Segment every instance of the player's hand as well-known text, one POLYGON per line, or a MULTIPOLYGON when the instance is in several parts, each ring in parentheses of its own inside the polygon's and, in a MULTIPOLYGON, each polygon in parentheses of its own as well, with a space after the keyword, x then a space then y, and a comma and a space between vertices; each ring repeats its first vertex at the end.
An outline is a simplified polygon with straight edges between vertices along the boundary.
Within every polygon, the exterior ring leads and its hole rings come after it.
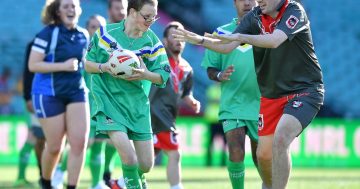
POLYGON ((78 70, 79 66, 79 62, 77 58, 71 58, 67 60, 63 63, 64 69, 64 71, 70 72, 74 72, 78 70))
POLYGON ((175 30, 175 34, 173 34, 174 39, 177 41, 184 42, 188 42, 192 44, 200 44, 204 37, 199 35, 184 29, 178 28, 175 30))
POLYGON ((219 74, 219 78, 218 76, 219 81, 226 81, 230 80, 230 77, 235 70, 234 67, 234 65, 231 65, 229 66, 219 74))
POLYGON ((107 73, 113 76, 113 77, 117 77, 117 75, 111 71, 110 66, 111 66, 109 62, 107 62, 102 64, 101 63, 100 67, 103 73, 107 73))
POLYGON ((133 75, 130 76, 124 79, 129 81, 142 80, 147 79, 147 77, 150 71, 147 68, 141 57, 140 56, 138 57, 140 61, 140 68, 134 68, 133 71, 133 75))
POLYGON ((195 99, 192 95, 187 95, 189 96, 185 96, 183 99, 187 105, 191 107, 194 112, 198 114, 199 112, 200 114, 200 111, 201 105, 199 101, 195 99))
POLYGON ((194 99, 191 104, 192 109, 193 109, 196 114, 200 113, 201 104, 198 100, 194 99))
POLYGON ((29 112, 34 113, 33 104, 32 105, 32 100, 28 100, 27 102, 26 100, 26 107, 29 112))

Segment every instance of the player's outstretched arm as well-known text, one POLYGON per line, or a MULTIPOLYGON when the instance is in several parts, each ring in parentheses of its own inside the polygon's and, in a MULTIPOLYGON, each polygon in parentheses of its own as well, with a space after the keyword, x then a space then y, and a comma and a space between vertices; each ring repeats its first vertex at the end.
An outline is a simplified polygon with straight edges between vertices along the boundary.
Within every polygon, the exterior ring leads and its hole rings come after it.
POLYGON ((241 44, 238 40, 233 41, 227 40, 222 40, 214 38, 211 37, 211 35, 201 36, 192 32, 188 31, 187 30, 179 28, 175 30, 175 34, 173 34, 175 40, 180 41, 188 42, 197 45, 201 45, 211 50, 221 53, 228 53, 230 52, 241 44))
POLYGON ((280 45, 286 40, 288 39, 288 37, 282 30, 276 29, 273 33, 269 34, 254 35, 240 34, 239 33, 233 34, 228 34, 214 35, 208 36, 216 39, 224 41, 237 41, 241 43, 242 44, 248 44, 259 47, 264 48, 276 48, 280 45))

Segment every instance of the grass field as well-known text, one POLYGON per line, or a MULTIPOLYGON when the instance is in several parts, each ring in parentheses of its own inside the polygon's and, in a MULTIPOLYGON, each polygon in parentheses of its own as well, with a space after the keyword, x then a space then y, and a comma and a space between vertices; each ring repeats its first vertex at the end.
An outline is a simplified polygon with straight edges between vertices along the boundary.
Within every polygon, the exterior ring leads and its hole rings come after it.
MULTIPOLYGON (((298 168, 293 170, 293 172, 288 189, 360 189, 360 169, 300 169, 298 168)), ((183 184, 186 189, 232 189, 228 180, 226 168, 220 168, 183 168, 183 184)), ((149 183, 149 188, 154 189, 170 189, 165 178, 165 169, 162 167, 155 167, 153 171, 147 175, 149 183)), ((5 167, 0 167, 0 189, 9 189, 13 188, 12 185, 16 177, 17 171, 15 166, 9 166, 5 167)), ((255 169, 250 168, 246 170, 246 174, 245 189, 261 189, 261 181, 255 169)), ((80 189, 87 189, 90 184, 90 174, 88 169, 85 169, 81 177, 80 189)), ((28 179, 35 184, 38 177, 38 173, 35 167, 29 167, 27 174, 28 179)), ((119 175, 120 173, 118 169, 114 175, 119 175)), ((36 185, 31 188, 38 188, 36 185)))

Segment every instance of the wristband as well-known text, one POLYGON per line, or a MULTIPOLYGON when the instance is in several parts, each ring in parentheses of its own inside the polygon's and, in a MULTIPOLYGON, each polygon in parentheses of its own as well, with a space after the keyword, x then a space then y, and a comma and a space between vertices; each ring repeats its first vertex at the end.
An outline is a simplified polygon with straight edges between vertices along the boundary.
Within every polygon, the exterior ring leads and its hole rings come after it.
POLYGON ((221 72, 218 72, 217 76, 216 74, 216 78, 220 81, 221 81, 220 78, 220 76, 221 72))
POLYGON ((99 69, 100 73, 104 73, 102 69, 101 70, 101 65, 103 64, 99 64, 98 67, 98 71, 99 69))

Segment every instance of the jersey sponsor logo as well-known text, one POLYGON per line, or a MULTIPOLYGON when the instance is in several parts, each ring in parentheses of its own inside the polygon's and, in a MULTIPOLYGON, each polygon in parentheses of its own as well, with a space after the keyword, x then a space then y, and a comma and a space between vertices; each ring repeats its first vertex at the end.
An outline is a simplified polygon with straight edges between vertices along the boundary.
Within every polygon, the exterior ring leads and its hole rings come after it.
POLYGON ((295 108, 299 108, 303 106, 303 102, 296 100, 292 102, 292 107, 295 108))
POLYGON ((299 19, 293 15, 292 15, 287 19, 286 24, 289 29, 294 29, 297 24, 299 21, 299 19))
POLYGON ((262 130, 264 127, 264 121, 263 114, 259 114, 258 125, 258 130, 262 130))
POLYGON ((46 48, 48 44, 48 42, 44 40, 39 38, 35 38, 34 43, 35 44, 40 46, 46 48))

